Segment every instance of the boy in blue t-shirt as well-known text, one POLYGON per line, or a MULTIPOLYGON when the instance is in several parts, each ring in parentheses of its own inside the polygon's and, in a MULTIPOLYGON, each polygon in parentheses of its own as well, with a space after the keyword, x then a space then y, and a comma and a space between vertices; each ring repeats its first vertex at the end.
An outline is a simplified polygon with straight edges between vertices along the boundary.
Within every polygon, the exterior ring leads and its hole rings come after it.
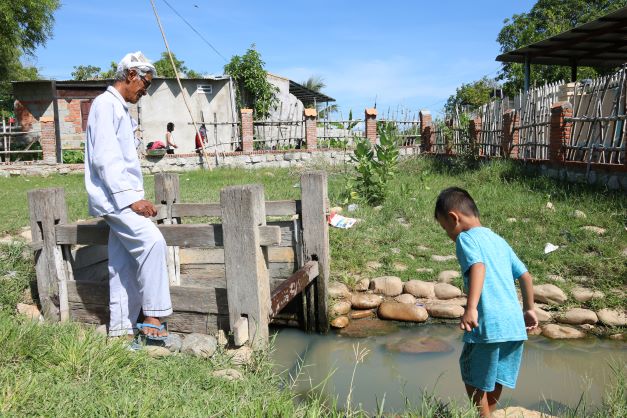
POLYGON ((480 224, 478 207, 466 190, 455 187, 442 190, 436 201, 435 218, 450 237, 456 244, 456 254, 462 271, 465 290, 467 294, 467 305, 459 327, 464 330, 464 346, 460 359, 461 374, 469 397, 478 408, 482 417, 488 417, 496 408, 503 386, 514 389, 517 378, 523 351, 523 341, 527 340, 527 331, 537 327, 538 321, 534 311, 532 277, 506 241, 498 235, 480 224), (523 310, 519 306, 514 281, 519 280, 523 301, 523 310))

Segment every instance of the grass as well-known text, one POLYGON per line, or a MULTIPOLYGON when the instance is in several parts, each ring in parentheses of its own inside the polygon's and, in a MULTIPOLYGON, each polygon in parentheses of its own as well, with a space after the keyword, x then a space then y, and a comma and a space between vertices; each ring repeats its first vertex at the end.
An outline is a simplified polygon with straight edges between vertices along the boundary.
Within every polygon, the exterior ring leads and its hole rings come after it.
MULTIPOLYGON (((413 279, 434 280, 439 271, 458 268, 455 261, 440 263, 430 260, 433 254, 445 255, 454 254, 454 246, 433 219, 433 206, 439 190, 454 185, 467 188, 476 200, 482 215, 482 222, 508 240, 540 284, 552 274, 560 274, 567 282, 557 284, 567 291, 577 284, 576 276, 588 276, 586 286, 604 291, 606 298, 583 305, 592 308, 625 306, 624 290, 627 271, 623 249, 627 247, 627 197, 622 194, 525 175, 518 166, 507 162, 493 162, 473 171, 457 172, 445 163, 427 159, 415 159, 402 162, 399 175, 391 184, 389 198, 379 210, 360 204, 356 212, 345 214, 363 220, 350 230, 330 229, 332 277, 352 283, 358 278, 397 274, 404 280, 413 279), (585 224, 604 227, 608 231, 601 236, 581 230, 585 224), (547 241, 560 246, 560 250, 547 255, 542 251, 547 241), (365 264, 369 261, 381 262, 382 268, 371 270, 365 264), (573 218, 576 209, 587 213, 587 219, 573 218), (417 273, 416 268, 433 268, 434 273, 417 273), (549 200, 555 205, 555 212, 544 208, 549 200), (398 263, 407 268, 400 272, 398 263)), ((16 303, 29 297, 25 292, 34 275, 28 248, 22 244, 0 245, 0 416, 152 416, 369 416, 363 411, 340 411, 332 402, 326 403, 313 393, 298 403, 288 384, 273 372, 267 353, 260 355, 252 365, 243 369, 244 377, 241 381, 227 382, 211 376, 212 371, 229 366, 229 359, 221 352, 210 360, 201 360, 181 355, 159 360, 126 351, 121 344, 109 341, 76 324, 36 325, 10 315, 16 303)), ((269 200, 299 199, 298 171, 280 169, 248 170, 222 169, 210 172, 198 171, 180 174, 182 202, 218 201, 220 188, 233 184, 263 183, 269 200)), ((29 224, 26 190, 43 187, 65 187, 70 222, 88 217, 82 175, 0 178, 0 198, 3 203, 4 222, 0 226, 0 235, 17 232, 29 224)), ((564 416, 626 416, 625 368, 617 368, 615 378, 599 411, 583 406, 562 412, 564 416)), ((406 416, 473 416, 474 412, 460 406, 446 404, 428 393, 419 405, 407 405, 406 416)), ((341 172, 329 172, 329 198, 332 206, 342 203, 345 180, 341 172)), ((147 198, 154 197, 152 177, 145 176, 147 198)))

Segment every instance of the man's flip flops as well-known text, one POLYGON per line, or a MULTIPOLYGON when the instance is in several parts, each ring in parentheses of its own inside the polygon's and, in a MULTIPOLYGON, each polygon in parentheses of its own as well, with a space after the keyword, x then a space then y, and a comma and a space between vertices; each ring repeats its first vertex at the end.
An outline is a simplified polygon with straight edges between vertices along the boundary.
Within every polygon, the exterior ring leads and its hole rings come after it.
MULTIPOLYGON (((137 323, 136 326, 139 331, 141 331, 146 328, 155 329, 158 331, 166 330, 166 325, 165 323, 159 326, 151 324, 145 323, 137 323)), ((147 334, 140 332, 140 336, 145 338, 149 340, 158 341, 166 341, 169 336, 158 336, 147 334)))

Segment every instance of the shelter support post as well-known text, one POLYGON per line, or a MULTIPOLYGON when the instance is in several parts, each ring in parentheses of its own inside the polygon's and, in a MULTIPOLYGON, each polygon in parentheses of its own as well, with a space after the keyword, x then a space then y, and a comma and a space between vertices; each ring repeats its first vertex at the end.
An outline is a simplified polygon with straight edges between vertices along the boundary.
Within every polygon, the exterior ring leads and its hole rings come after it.
MULTIPOLYGON (((172 216, 172 208, 175 203, 180 203, 180 197, 179 178, 177 174, 171 173, 159 173, 154 176, 155 188, 155 196, 156 204, 161 204, 166 206, 165 218, 157 222, 168 225, 181 224, 180 218, 172 216)), ((179 246, 168 246, 168 261, 167 259, 169 281, 171 286, 176 286, 180 285, 180 269, 179 246)))

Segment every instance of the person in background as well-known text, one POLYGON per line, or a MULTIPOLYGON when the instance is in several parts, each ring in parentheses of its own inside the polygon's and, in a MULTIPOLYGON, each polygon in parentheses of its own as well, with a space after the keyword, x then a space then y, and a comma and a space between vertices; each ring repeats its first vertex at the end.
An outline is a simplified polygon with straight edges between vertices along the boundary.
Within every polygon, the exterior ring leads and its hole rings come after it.
POLYGON ((174 153, 174 149, 179 147, 173 141, 172 133, 174 129, 174 123, 170 122, 167 124, 166 131, 166 146, 167 152, 168 154, 172 154, 174 153))
POLYGON ((142 173, 137 151, 139 141, 134 134, 138 124, 130 116, 128 103, 135 104, 145 95, 156 73, 155 68, 141 52, 128 53, 118 64, 114 84, 94 100, 89 114, 86 132, 85 185, 87 190, 89 213, 94 216, 102 216, 109 227, 108 250, 109 290, 109 307, 110 315, 108 333, 110 337, 133 336, 136 328, 147 338, 158 340, 168 336, 162 319, 172 314, 167 263, 167 245, 159 229, 149 218, 156 215, 157 211, 153 203, 145 199, 142 173), (143 311, 143 321, 138 323, 139 313, 143 311))
POLYGON ((490 417, 496 408, 503 386, 514 389, 516 383, 523 353, 523 343, 527 338, 527 331, 538 327, 538 320, 534 310, 532 278, 527 269, 506 241, 489 229, 481 225, 478 208, 467 191, 455 186, 442 191, 437 198, 435 209, 435 218, 456 246, 456 254, 463 275, 464 289, 468 296, 465 311, 460 321, 460 327, 464 332, 464 347, 459 360, 462 378, 468 395, 478 409, 481 417, 490 417), (518 299, 515 284, 517 280, 520 286, 523 304, 522 311, 518 299))
POLYGON ((204 143, 206 147, 207 141, 207 139, 206 128, 204 124, 199 128, 199 134, 196 134, 195 139, 195 147, 196 151, 198 151, 202 149, 204 143))

